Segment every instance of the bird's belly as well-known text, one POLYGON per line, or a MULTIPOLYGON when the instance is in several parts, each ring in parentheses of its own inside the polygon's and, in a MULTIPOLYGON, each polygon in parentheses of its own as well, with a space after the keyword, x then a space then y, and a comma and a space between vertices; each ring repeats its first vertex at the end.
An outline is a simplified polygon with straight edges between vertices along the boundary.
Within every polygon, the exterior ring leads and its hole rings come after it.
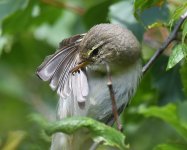
MULTIPOLYGON (((87 116, 100 120, 102 120, 108 116, 112 114, 112 106, 111 102, 110 95, 107 85, 107 78, 106 76, 100 77, 95 77, 90 74, 92 73, 88 73, 89 77, 90 94, 89 95, 89 104, 88 109, 87 116)), ((141 73, 141 64, 138 60, 137 63, 136 63, 124 71, 124 70, 119 74, 112 76, 113 87, 114 89, 117 106, 119 109, 122 105, 126 105, 129 101, 130 99, 133 95, 137 87, 141 73)))

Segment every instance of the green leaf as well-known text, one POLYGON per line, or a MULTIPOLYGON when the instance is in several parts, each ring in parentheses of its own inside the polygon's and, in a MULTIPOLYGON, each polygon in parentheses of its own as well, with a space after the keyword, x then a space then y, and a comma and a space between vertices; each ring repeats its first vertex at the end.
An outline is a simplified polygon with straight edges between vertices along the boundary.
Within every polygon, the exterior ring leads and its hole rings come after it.
POLYGON ((174 22, 179 19, 182 14, 187 10, 187 2, 185 2, 185 3, 176 9, 171 17, 171 21, 170 19, 169 23, 172 28, 174 22))
POLYGON ((187 95, 187 75, 186 77, 187 73, 187 63, 186 63, 184 64, 183 64, 180 70, 180 74, 183 86, 184 93, 187 95))
POLYGON ((149 29, 157 27, 162 27, 163 25, 163 23, 159 22, 155 22, 147 27, 149 28, 149 29))
POLYGON ((184 58, 187 56, 187 45, 185 44, 177 44, 173 49, 170 57, 169 58, 168 64, 166 70, 168 70, 172 68, 184 58))
POLYGON ((170 144, 161 144, 155 147, 153 150, 186 150, 187 145, 185 144, 174 144, 168 143, 170 144))
POLYGON ((133 2, 130 0, 126 0, 128 1, 122 1, 110 6, 109 11, 109 17, 111 22, 120 24, 126 27, 132 31, 141 42, 143 35, 143 34, 145 30, 145 26, 147 26, 156 22, 156 21, 161 23, 168 19, 169 13, 168 9, 165 4, 164 6, 160 8, 156 7, 153 7, 141 12, 141 14, 139 14, 138 21, 137 20, 133 13, 134 9, 133 6, 133 2), (159 10, 159 14, 158 12, 159 10))
POLYGON ((66 118, 61 121, 57 121, 52 123, 46 123, 44 120, 37 116, 31 117, 45 128, 47 134, 51 135, 57 132, 62 132, 68 134, 72 134, 78 130, 83 129, 81 128, 86 128, 89 130, 94 141, 101 142, 105 145, 111 146, 124 150, 129 147, 126 145, 125 144, 125 137, 122 133, 111 127, 97 121, 90 118, 84 117, 74 117, 66 118))
POLYGON ((101 23, 109 23, 108 18, 107 20, 108 11, 108 7, 112 4, 114 0, 105 0, 105 1, 98 4, 90 8, 83 17, 85 23, 88 29, 89 28, 90 28, 95 25, 101 23))
POLYGON ((174 12, 172 16, 172 19, 175 20, 179 19, 182 14, 187 10, 187 2, 184 3, 184 4, 177 8, 174 12))
POLYGON ((141 13, 146 9, 154 6, 161 6, 164 2, 166 0, 147 0, 149 1, 141 0, 135 0, 134 5, 134 14, 137 19, 139 18, 141 13))
POLYGON ((153 106, 148 108, 140 108, 139 113, 144 115, 146 117, 156 117, 161 119, 166 122, 174 128, 186 141, 187 139, 187 123, 183 121, 183 123, 180 119, 178 115, 176 105, 170 103, 170 104, 167 105, 162 107, 153 106))
POLYGON ((140 0, 135 0, 134 5, 135 11, 140 10, 142 11, 147 8, 154 6, 159 6, 164 3, 165 0, 154 0, 150 1, 140 0))
POLYGON ((186 20, 184 24, 183 24, 182 37, 182 42, 184 45, 185 38, 187 34, 187 22, 186 20))
POLYGON ((26 132, 21 130, 16 130, 18 131, 13 131, 9 132, 7 140, 5 144, 2 149, 3 150, 11 150, 18 149, 18 148, 21 144, 21 143, 24 139, 26 136, 26 132))
POLYGON ((157 93, 157 100, 159 104, 166 104, 170 102, 177 102, 185 99, 185 96, 182 90, 181 91, 182 87, 181 80, 179 70, 180 66, 179 65, 167 71, 165 71, 167 66, 168 59, 169 58, 165 56, 161 56, 157 61, 157 63, 153 67, 151 72, 150 72, 152 75, 152 81, 151 85, 156 89, 157 93))
POLYGON ((19 32, 21 32, 31 27, 34 27, 40 25, 45 22, 50 24, 56 21, 56 19, 60 16, 62 11, 60 10, 45 4, 39 1, 33 0, 31 1, 30 1, 27 7, 23 9, 18 10, 14 13, 6 17, 2 23, 2 33, 6 33, 13 34, 19 32), (51 14, 53 15, 48 15, 51 14))
MULTIPOLYGON (((107 0, 87 0, 83 2, 85 3, 84 4, 86 8, 90 8, 100 4, 101 3, 102 3, 107 0)), ((71 1, 75 3, 74 0, 71 1)), ((70 0, 68 0, 68 1, 69 1, 70 0)), ((109 1, 111 0, 108 0, 109 1)))
POLYGON ((0 3, 0 21, 7 17, 14 12, 20 9, 24 9, 27 5, 29 0, 1 0, 0 3))

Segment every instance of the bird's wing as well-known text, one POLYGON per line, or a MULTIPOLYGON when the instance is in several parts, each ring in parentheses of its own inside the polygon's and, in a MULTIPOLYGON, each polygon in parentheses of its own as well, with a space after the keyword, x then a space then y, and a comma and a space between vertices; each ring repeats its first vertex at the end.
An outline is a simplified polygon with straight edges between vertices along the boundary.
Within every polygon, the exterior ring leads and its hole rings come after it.
POLYGON ((60 96, 65 98, 71 94, 72 92, 77 102, 82 102, 86 100, 86 98, 85 98, 88 94, 88 83, 86 74, 85 70, 80 70, 82 71, 75 73, 73 76, 70 72, 71 69, 77 65, 79 58, 79 52, 78 48, 81 41, 84 36, 84 34, 80 35, 76 35, 67 39, 64 40, 60 43, 59 48, 55 53, 49 56, 47 56, 43 63, 39 66, 37 70, 37 74, 42 80, 46 81, 50 81, 50 86, 53 90, 57 90, 57 92, 60 96))
POLYGON ((60 49, 68 47, 70 45, 78 43, 81 41, 85 34, 78 34, 76 35, 75 35, 69 38, 67 38, 63 40, 59 43, 59 47, 60 49))

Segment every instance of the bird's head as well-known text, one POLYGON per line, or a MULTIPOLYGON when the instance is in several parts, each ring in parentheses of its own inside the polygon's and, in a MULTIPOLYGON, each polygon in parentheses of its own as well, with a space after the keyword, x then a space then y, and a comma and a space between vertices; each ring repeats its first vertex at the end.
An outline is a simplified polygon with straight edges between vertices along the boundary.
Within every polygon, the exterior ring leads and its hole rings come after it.
POLYGON ((93 65, 91 64, 97 65, 105 63, 105 62, 110 63, 120 61, 124 62, 127 64, 131 64, 135 62, 140 56, 140 45, 136 38, 132 33, 131 31, 118 25, 110 24, 100 24, 91 28, 82 40, 79 46, 79 54, 80 60, 77 66, 71 70, 71 72, 75 72, 81 68, 82 68, 88 65, 93 65))

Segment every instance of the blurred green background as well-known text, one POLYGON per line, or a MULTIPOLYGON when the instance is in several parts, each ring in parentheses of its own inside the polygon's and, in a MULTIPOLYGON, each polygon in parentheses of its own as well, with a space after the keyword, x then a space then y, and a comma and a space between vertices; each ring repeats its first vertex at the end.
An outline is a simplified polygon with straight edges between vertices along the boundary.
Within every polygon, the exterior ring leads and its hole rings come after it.
MULTIPOLYGON (((87 32, 86 31, 95 24, 110 22, 120 24, 130 29, 138 38, 143 45, 142 52, 142 59, 144 63, 151 57, 157 47, 159 47, 170 31, 167 27, 157 27, 150 29, 145 27, 156 22, 163 23, 167 23, 172 17, 173 11, 184 4, 185 0, 157 0, 151 7, 145 7, 139 11, 139 16, 135 18, 133 12, 134 6, 132 0, 0 0, 0 149, 5 150, 40 150, 49 149, 50 143, 50 138, 45 136, 39 127, 28 117, 32 114, 39 114, 50 121, 55 120, 55 115, 58 98, 55 92, 50 89, 47 83, 42 82, 35 74, 36 69, 47 55, 54 53, 58 46, 58 43, 63 39, 75 34, 87 32)), ((144 76, 136 94, 131 103, 122 116, 126 136, 126 140, 130 145, 130 150, 183 150, 187 149, 187 68, 187 64, 183 61, 170 70, 166 71, 168 56, 171 52, 171 48, 168 48, 165 52, 148 72, 144 76)))

